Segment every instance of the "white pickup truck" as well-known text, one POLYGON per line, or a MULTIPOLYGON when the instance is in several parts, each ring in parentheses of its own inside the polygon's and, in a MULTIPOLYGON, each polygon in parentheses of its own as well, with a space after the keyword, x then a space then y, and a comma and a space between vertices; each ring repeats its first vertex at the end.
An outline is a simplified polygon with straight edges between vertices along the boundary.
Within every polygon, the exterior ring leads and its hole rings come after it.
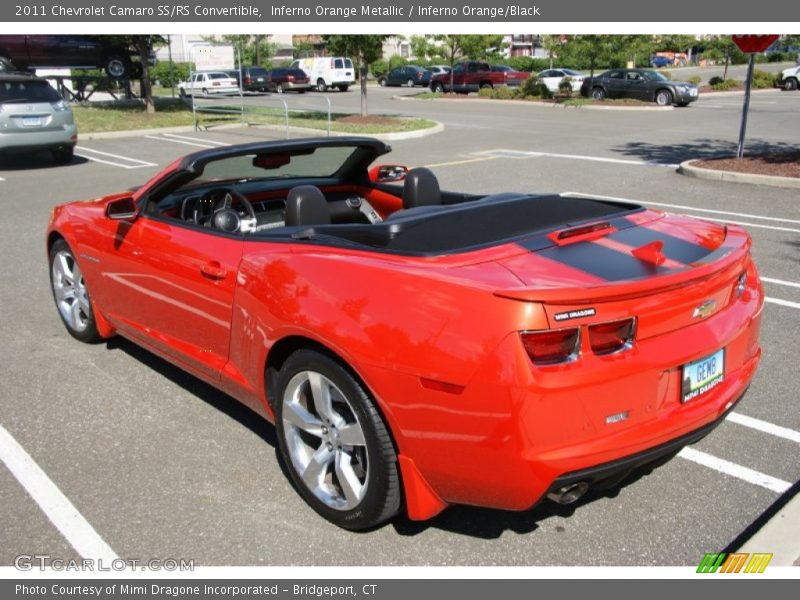
POLYGON ((800 63, 798 65, 784 69, 781 73, 781 75, 777 82, 778 86, 787 91, 796 90, 800 87, 800 63))

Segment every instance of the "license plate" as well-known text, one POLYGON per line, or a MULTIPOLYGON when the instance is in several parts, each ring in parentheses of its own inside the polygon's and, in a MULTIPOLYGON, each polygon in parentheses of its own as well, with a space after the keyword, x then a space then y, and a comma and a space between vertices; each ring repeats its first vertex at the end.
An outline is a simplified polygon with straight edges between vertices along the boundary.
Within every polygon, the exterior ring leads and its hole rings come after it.
POLYGON ((687 364, 682 367, 682 384, 681 401, 685 403, 705 394, 724 381, 724 362, 725 354, 723 348, 712 355, 687 364))
POLYGON ((39 127, 41 124, 41 117, 24 117, 22 120, 23 127, 39 127))
POLYGON ((259 82, 263 82, 264 80, 264 78, 262 77, 258 77, 257 80, 259 82))

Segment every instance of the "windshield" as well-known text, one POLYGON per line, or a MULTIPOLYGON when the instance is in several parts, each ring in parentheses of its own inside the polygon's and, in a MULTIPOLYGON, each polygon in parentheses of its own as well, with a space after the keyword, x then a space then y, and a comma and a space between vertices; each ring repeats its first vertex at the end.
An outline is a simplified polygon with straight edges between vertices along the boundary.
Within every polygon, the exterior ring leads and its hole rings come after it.
POLYGON ((353 146, 316 148, 311 154, 267 153, 261 155, 251 154, 226 158, 210 162, 204 167, 202 175, 195 181, 231 181, 288 178, 323 178, 333 176, 358 148, 353 146))
POLYGON ((26 102, 37 103, 53 103, 61 100, 60 96, 46 81, 38 80, 31 80, 29 81, 0 81, 0 103, 22 103, 26 102))
POLYGON ((653 81, 668 81, 669 79, 665 76, 659 72, 654 70, 644 71, 646 77, 653 81))

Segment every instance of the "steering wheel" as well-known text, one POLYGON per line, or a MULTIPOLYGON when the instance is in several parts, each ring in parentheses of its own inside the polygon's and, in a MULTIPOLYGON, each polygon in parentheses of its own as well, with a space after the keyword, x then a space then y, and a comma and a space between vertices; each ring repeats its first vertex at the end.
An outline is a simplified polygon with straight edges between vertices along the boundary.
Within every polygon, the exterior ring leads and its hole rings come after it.
POLYGON ((239 230, 241 223, 241 213, 232 207, 237 203, 244 212, 246 216, 255 222, 256 213, 250 201, 243 195, 233 188, 221 187, 207 191, 198 201, 193 214, 193 220, 196 224, 220 229, 229 232, 235 232, 239 230))

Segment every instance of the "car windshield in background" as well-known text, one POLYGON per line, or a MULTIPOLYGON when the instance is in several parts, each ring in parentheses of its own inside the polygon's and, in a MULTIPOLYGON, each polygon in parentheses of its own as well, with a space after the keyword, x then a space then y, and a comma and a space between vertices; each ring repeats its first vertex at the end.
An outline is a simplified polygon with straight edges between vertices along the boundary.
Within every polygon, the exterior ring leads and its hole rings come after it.
POLYGON ((574 70, 568 69, 562 69, 562 70, 566 75, 571 76, 582 76, 582 73, 579 72, 574 70))
POLYGON ((204 168, 200 180, 209 181, 221 180, 232 181, 260 179, 291 178, 323 178, 333 176, 359 148, 355 146, 317 148, 312 153, 306 154, 275 153, 253 154, 232 157, 210 162, 204 168))
POLYGON ((644 72, 645 76, 654 81, 668 81, 669 79, 665 76, 657 71, 650 70, 644 72))
POLYGON ((35 103, 53 103, 61 100, 60 96, 46 81, 36 80, 29 81, 0 81, 0 103, 22 103, 26 102, 35 103))

